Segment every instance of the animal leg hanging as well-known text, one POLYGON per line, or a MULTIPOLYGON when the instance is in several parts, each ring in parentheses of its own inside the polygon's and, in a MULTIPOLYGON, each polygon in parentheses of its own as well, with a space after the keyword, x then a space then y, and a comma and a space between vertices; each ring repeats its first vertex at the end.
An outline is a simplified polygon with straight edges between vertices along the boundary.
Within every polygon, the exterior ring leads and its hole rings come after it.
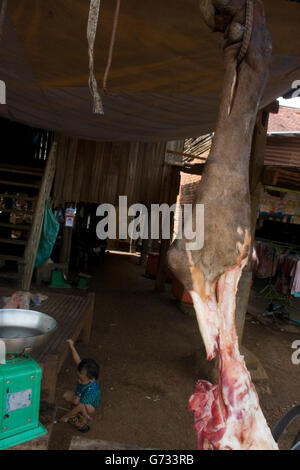
MULTIPOLYGON (((240 355, 235 323, 236 296, 239 279, 251 255, 251 212, 249 188, 249 164, 253 132, 259 105, 269 73, 272 45, 265 19, 263 2, 259 0, 200 0, 200 7, 205 20, 212 30, 224 34, 224 78, 217 124, 211 149, 195 199, 195 204, 204 204, 204 247, 198 250, 187 251, 188 240, 184 237, 174 241, 168 256, 170 268, 191 294, 208 361, 219 355, 219 382, 213 385, 206 381, 199 381, 189 403, 194 415, 199 449, 234 450, 273 450, 278 449, 259 405, 259 400, 242 356, 240 355)), ((196 226, 196 210, 195 206, 191 222, 196 226)))

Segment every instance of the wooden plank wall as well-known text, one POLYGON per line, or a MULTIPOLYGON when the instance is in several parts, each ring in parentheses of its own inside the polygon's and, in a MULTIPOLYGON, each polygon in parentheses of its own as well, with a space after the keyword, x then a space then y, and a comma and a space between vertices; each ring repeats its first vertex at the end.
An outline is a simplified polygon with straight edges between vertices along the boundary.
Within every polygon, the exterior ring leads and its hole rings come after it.
POLYGON ((142 201, 147 204, 163 202, 162 196, 165 177, 172 171, 170 166, 165 164, 166 142, 152 143, 124 142, 124 143, 87 141, 71 137, 59 136, 58 142, 57 166, 53 194, 53 202, 55 206, 68 202, 107 203, 118 205, 118 195, 128 195, 128 205, 142 201))

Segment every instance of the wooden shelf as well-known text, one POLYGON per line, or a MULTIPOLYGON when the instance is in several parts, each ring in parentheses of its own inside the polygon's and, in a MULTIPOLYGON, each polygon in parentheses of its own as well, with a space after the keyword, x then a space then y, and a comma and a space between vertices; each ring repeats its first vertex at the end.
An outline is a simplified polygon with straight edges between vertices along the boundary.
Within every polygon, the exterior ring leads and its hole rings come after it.
POLYGON ((1 222, 0 225, 0 227, 11 228, 9 229, 16 230, 22 230, 29 231, 31 226, 30 225, 14 224, 1 222))
POLYGON ((37 171, 25 169, 23 170, 19 168, 12 168, 8 167, 0 166, 0 172, 2 172, 9 173, 26 175, 35 176, 42 178, 43 174, 43 171, 37 171))
POLYGON ((11 238, 0 238, 0 243, 5 244, 22 245, 26 246, 27 242, 26 240, 15 239, 11 238))
POLYGON ((40 184, 32 184, 20 182, 14 181, 0 180, 0 184, 2 184, 8 186, 17 186, 29 188, 38 189, 40 188, 40 184))
POLYGON ((34 211, 32 210, 25 210, 27 211, 20 209, 15 209, 11 208, 13 209, 0 209, 0 213, 13 213, 21 215, 33 215, 34 213, 34 211))
MULTIPOLYGON (((28 231, 28 240, 10 238, 9 234, 3 234, 0 240, 3 252, 7 252, 10 244, 12 249, 8 254, 0 254, 0 260, 17 262, 17 273, 12 273, 12 270, 6 269, 0 269, 0 277, 17 279, 17 286, 24 290, 29 290, 35 265, 35 260, 39 245, 45 210, 45 206, 46 202, 49 198, 55 172, 57 142, 53 142, 44 168, 24 167, 3 162, 0 165, 0 182, 1 188, 0 199, 4 200, 9 199, 19 201, 34 201, 34 205, 33 210, 12 209, 4 207, 2 211, 3 218, 6 222, 0 222, 0 226, 14 231, 28 231), (27 223, 18 223, 14 224, 7 221, 8 216, 4 214, 18 214, 32 215, 32 221, 25 219, 27 223), (20 250, 20 246, 24 246, 24 250, 20 250), (24 251, 23 257, 19 254, 24 251)), ((23 217, 18 220, 24 220, 23 217)))
POLYGON ((8 261, 12 261, 19 262, 23 260, 23 257, 11 255, 4 255, 0 254, 0 260, 8 261))
POLYGON ((15 272, 5 271, 0 270, 0 278, 3 278, 11 280, 17 280, 19 276, 19 274, 15 272))
POLYGON ((4 193, 0 193, 0 197, 14 199, 30 201, 33 201, 37 199, 37 196, 33 197, 24 196, 19 194, 18 195, 14 194, 15 195, 9 195, 4 193))

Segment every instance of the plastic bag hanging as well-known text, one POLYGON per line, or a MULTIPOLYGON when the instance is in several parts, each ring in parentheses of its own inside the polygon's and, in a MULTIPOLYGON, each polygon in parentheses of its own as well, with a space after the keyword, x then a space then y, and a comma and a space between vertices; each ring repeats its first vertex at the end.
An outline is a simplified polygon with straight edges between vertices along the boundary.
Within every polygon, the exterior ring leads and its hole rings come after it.
POLYGON ((35 263, 35 267, 39 267, 43 265, 50 257, 57 238, 60 226, 56 220, 50 206, 47 200, 46 204, 42 230, 37 254, 35 263))
POLYGON ((89 50, 88 48, 89 58, 89 72, 90 70, 89 79, 89 86, 91 94, 93 98, 93 112, 96 114, 104 114, 103 106, 101 97, 99 92, 97 83, 94 72, 94 47, 97 29, 98 23, 101 0, 90 0, 90 7, 88 23, 87 30, 87 35, 89 50))

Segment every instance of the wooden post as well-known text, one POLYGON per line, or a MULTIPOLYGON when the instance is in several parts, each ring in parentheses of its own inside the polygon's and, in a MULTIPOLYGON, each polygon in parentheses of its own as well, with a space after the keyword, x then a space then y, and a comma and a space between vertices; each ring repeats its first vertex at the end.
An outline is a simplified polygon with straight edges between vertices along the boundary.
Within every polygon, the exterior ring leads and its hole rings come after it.
POLYGON ((95 293, 90 293, 88 294, 89 300, 89 308, 88 313, 85 324, 83 328, 81 338, 84 344, 89 344, 92 326, 94 312, 95 300, 95 293))
MULTIPOLYGON (((170 225, 170 239, 162 240, 161 243, 160 253, 155 288, 156 292, 163 292, 165 289, 165 285, 167 270, 167 255, 171 242, 173 232, 174 222, 174 217, 172 217, 172 221, 170 225)), ((178 168, 174 167, 169 167, 169 177, 166 183, 166 198, 164 202, 168 203, 170 206, 176 203, 180 187, 180 172, 178 168)))
POLYGON ((165 289, 166 274, 167 266, 167 255, 170 245, 170 240, 162 240, 161 243, 159 259, 158 264, 158 271, 156 276, 156 280, 155 287, 156 292, 163 292, 165 289))
POLYGON ((62 242, 60 251, 60 255, 59 259, 60 263, 64 263, 68 268, 69 266, 70 256, 71 252, 72 238, 72 234, 73 232, 72 227, 68 227, 64 226, 63 229, 62 242))
MULTIPOLYGON (((141 255, 140 259, 139 264, 143 266, 146 266, 148 253, 150 250, 151 244, 150 233, 148 239, 144 239, 142 240, 141 255)), ((151 220, 150 211, 148 211, 148 227, 150 227, 151 220)))
POLYGON ((57 368, 58 360, 58 356, 54 354, 51 354, 46 357, 44 364, 40 364, 42 369, 42 398, 47 400, 50 403, 54 403, 55 399, 56 390, 57 376, 58 372, 57 368))
MULTIPOLYGON (((269 115, 269 111, 263 110, 258 112, 256 123, 254 130, 251 155, 250 160, 249 177, 251 204, 251 223, 252 249, 255 239, 256 223, 257 223, 264 168, 264 162, 267 139, 267 134, 269 115)), ((245 321, 251 288, 252 274, 252 259, 250 259, 243 273, 239 283, 236 300, 236 321, 237 333, 241 344, 242 341, 245 321)))
POLYGON ((42 181, 35 212, 34 218, 26 248, 24 254, 24 260, 22 272, 23 276, 21 284, 23 290, 28 291, 30 288, 35 262, 41 234, 45 212, 46 202, 49 198, 52 186, 55 170, 56 159, 57 143, 53 141, 50 152, 48 157, 44 174, 42 181))

